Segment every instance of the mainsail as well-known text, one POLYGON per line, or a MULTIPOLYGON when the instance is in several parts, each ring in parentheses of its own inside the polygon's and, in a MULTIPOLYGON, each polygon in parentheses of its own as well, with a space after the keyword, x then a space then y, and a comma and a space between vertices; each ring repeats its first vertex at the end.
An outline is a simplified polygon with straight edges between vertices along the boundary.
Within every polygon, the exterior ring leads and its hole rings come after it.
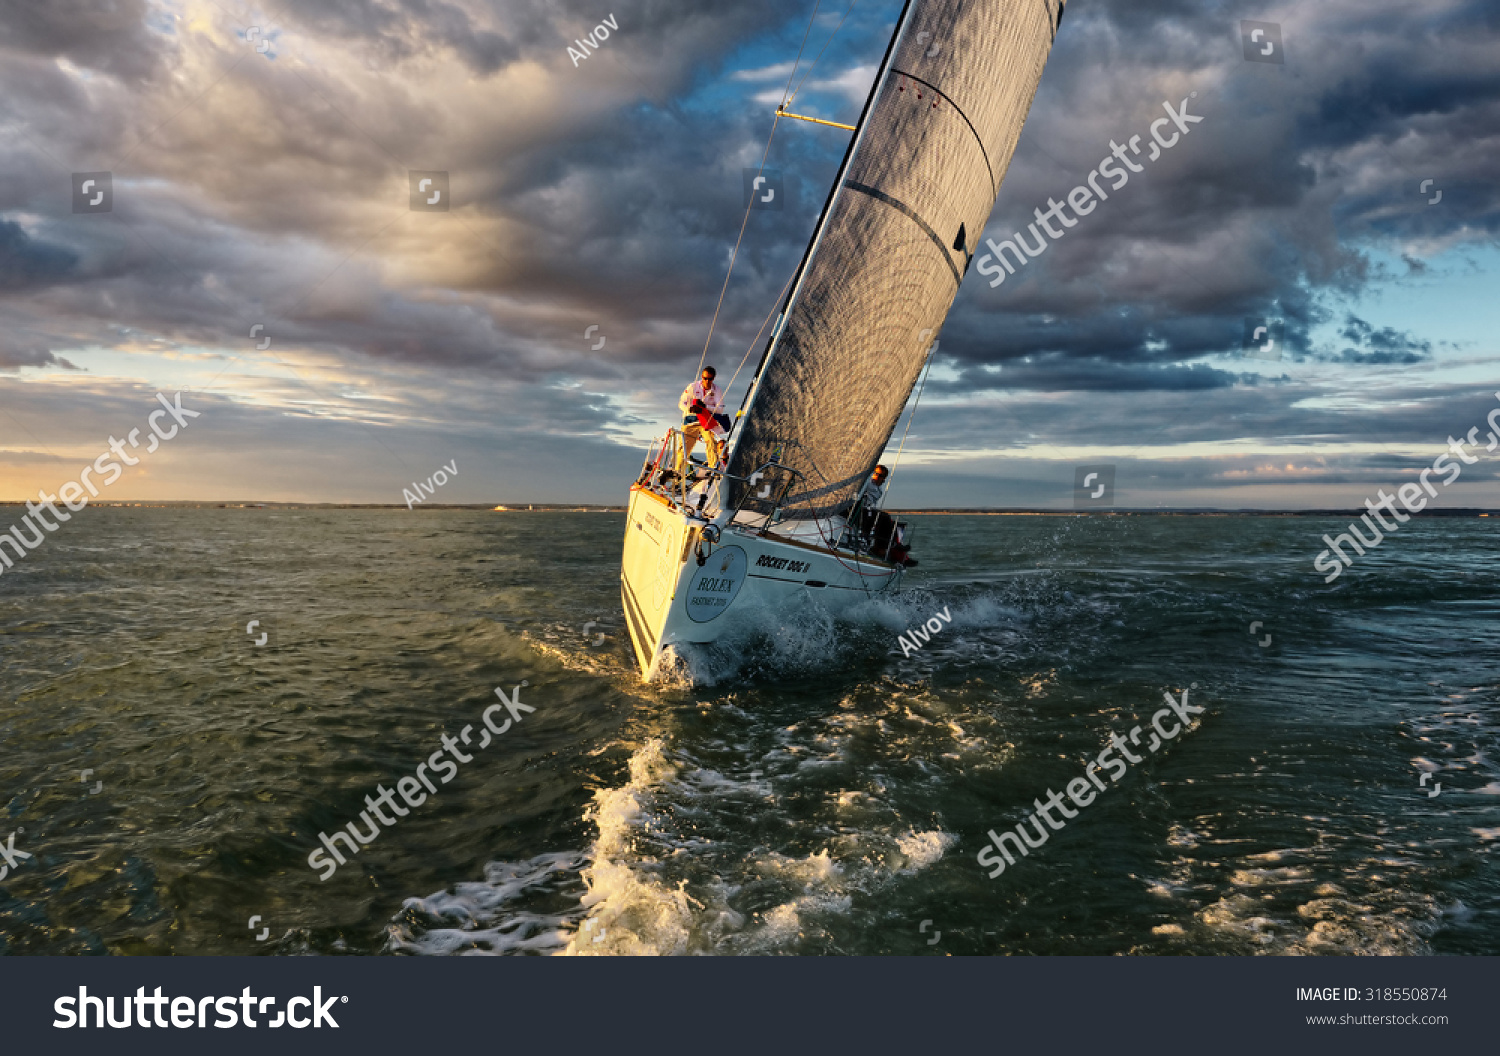
MULTIPOLYGON (((773 459, 803 474, 784 499, 787 517, 826 517, 851 503, 889 440, 956 294, 995 201, 1060 23, 1064 0, 908 0, 775 334, 753 384, 728 469, 743 479, 773 459)), ((757 506, 741 485, 730 496, 731 505, 757 506)))

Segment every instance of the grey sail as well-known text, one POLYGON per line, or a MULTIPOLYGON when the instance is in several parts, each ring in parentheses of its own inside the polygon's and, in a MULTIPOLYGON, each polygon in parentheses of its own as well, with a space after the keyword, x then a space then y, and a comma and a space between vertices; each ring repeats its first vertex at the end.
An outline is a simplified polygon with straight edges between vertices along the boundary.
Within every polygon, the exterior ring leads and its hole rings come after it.
MULTIPOLYGON (((786 314, 756 377, 730 459, 729 473, 744 478, 774 458, 803 474, 785 499, 787 517, 827 517, 851 503, 888 442, 956 294, 993 207, 1061 20, 1063 0, 908 0, 788 302, 786 314)), ((757 492, 732 489, 729 502, 755 510, 757 492)))

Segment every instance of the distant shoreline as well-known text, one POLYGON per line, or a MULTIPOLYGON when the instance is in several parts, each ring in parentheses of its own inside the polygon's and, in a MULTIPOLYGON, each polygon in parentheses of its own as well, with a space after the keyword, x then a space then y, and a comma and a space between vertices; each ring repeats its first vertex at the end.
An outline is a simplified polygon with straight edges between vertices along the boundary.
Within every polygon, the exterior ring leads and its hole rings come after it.
MULTIPOLYGON (((212 502, 159 500, 142 502, 92 502, 94 507, 129 508, 322 510, 399 510, 416 514, 433 510, 521 513, 624 513, 627 507, 620 505, 565 504, 442 504, 426 503, 408 510, 405 504, 271 502, 212 502)), ((1364 509, 1336 508, 1305 510, 1188 508, 1128 508, 1076 510, 1064 509, 984 507, 966 508, 896 509, 887 511, 897 516, 1155 516, 1242 517, 1347 517, 1360 515, 1364 509)), ((1452 508, 1425 510, 1413 517, 1500 517, 1500 509, 1452 508)), ((0 500, 0 507, 24 507, 25 501, 0 500)))

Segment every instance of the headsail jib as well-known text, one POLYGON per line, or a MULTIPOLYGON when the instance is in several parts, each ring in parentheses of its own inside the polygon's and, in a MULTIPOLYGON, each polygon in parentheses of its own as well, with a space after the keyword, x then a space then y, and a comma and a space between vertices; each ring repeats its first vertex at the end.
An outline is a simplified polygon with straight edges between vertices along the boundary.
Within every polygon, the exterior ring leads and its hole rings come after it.
POLYGON ((1060 20, 1060 0, 909 0, 788 301, 787 311, 754 384, 729 467, 731 475, 747 476, 782 449, 782 460, 803 476, 788 500, 788 516, 827 516, 851 502, 889 440, 973 255, 1020 133, 1060 20))

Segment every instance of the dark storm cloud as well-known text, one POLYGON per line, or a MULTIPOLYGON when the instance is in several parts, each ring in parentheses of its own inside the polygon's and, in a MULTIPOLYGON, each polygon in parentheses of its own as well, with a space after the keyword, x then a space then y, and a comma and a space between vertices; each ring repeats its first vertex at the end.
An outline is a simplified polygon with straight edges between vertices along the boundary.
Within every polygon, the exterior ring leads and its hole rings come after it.
POLYGON ((438 0, 312 0, 286 7, 283 17, 321 37, 362 44, 388 62, 399 62, 425 53, 452 54, 477 74, 489 74, 516 59, 519 47, 489 23, 496 17, 496 10, 489 5, 475 5, 471 8, 438 0))
MULTIPOLYGON (((1380 463, 1356 457, 1333 459, 1297 455, 1261 456, 1198 458, 1133 458, 1087 459, 1090 464, 1106 462, 1115 466, 1115 509, 1187 508, 1256 510, 1286 508, 1289 495, 1309 495, 1295 504, 1299 509, 1354 510, 1381 488, 1392 489, 1430 466, 1431 459, 1387 459, 1380 463)), ((948 508, 984 508, 1072 510, 1077 463, 1032 459, 1022 455, 985 468, 936 464, 895 471, 889 497, 893 509, 948 508)), ((1433 507, 1490 507, 1497 474, 1493 466, 1482 463, 1466 467, 1459 483, 1441 493, 1433 507)), ((918 547, 922 538, 922 523, 918 521, 918 547)))
POLYGON ((1343 401, 1341 389, 1284 375, 1243 384, 1195 389, 1187 400, 1181 392, 1142 384, 1102 391, 1076 386, 1049 399, 1037 399, 1037 389, 1019 389, 1015 396, 965 400, 965 386, 948 386, 938 395, 929 382, 911 436, 922 450, 955 453, 976 448, 1023 448, 1047 454, 1046 450, 1090 447, 1135 449, 1247 441, 1259 444, 1297 444, 1299 451, 1331 451, 1349 443, 1430 450, 1428 462, 1445 448, 1448 436, 1460 437, 1478 425, 1480 444, 1486 443, 1487 416, 1497 405, 1496 386, 1416 385, 1384 389, 1359 402, 1343 401), (1338 398, 1341 405, 1325 405, 1338 398))
POLYGON ((69 370, 78 370, 77 366, 66 359, 56 355, 44 344, 22 334, 0 333, 0 372, 16 371, 23 367, 39 367, 54 366, 69 370))
MULTIPOLYGON (((17 294, 38 289, 69 278, 76 273, 78 255, 63 246, 35 241, 18 223, 0 220, 0 291, 17 294)), ((47 341, 17 325, 19 319, 11 317, 0 331, 0 370, 11 371, 24 367, 60 366, 69 369, 76 369, 73 364, 55 355, 47 341)))
POLYGON ((1373 364, 1412 364, 1431 358, 1432 343, 1417 338, 1409 332, 1387 327, 1377 328, 1350 312, 1339 334, 1354 344, 1341 350, 1340 358, 1345 362, 1373 364))
MULTIPOLYGON (((213 9, 218 35, 210 41, 180 25, 176 33, 197 77, 141 95, 88 87, 28 52, 0 78, 8 108, 27 132, 6 158, 0 211, 43 215, 42 230, 77 253, 88 289, 57 290, 49 301, 78 330, 107 345, 111 325, 158 333, 170 341, 235 344, 253 322, 279 321, 279 338, 306 348, 457 366, 493 366, 538 375, 584 357, 583 328, 597 322, 613 337, 604 356, 588 356, 594 374, 688 354, 683 320, 704 317, 713 303, 740 214, 740 159, 761 136, 767 113, 686 112, 646 101, 666 98, 794 4, 709 8, 676 2, 623 11, 606 50, 575 70, 565 52, 573 36, 607 15, 592 4, 470 5, 372 2, 295 6, 270 62, 251 52, 237 20, 213 9), (518 58, 543 65, 544 106, 495 86, 487 99, 462 80, 428 85, 448 58, 490 74, 518 58), (69 169, 116 168, 114 218, 69 216, 66 182, 69 169), (452 169, 454 199, 463 217, 407 215, 407 168, 452 169), (367 283, 360 305, 328 304, 335 268, 367 283), (375 48, 385 67, 328 63, 329 44, 375 48), (389 283, 379 274, 384 260, 420 274, 389 283), (490 38, 513 31, 521 51, 490 38)), ((750 314, 761 312, 793 265, 810 220, 806 211, 775 215, 774 266, 765 265, 764 232, 750 231, 723 327, 737 341, 750 314)), ((537 91, 537 77, 510 66, 519 87, 537 91)))
POLYGON ((617 13, 609 0, 508 0, 504 3, 452 2, 445 0, 305 0, 277 12, 289 25, 322 38, 366 49, 387 63, 398 63, 421 55, 453 56, 479 75, 489 75, 517 60, 543 61, 564 55, 574 35, 586 37, 594 27, 613 15, 618 25, 609 37, 611 45, 644 57, 674 51, 708 59, 753 29, 778 22, 796 6, 785 2, 711 6, 689 0, 651 0, 621 5, 617 13))
POLYGON ((50 58, 63 58, 80 67, 97 70, 131 81, 141 81, 151 75, 161 58, 162 40, 147 27, 148 5, 146 0, 113 0, 104 4, 96 0, 0 0, 0 51, 50 58))
MULTIPOLYGON (((1244 62, 1237 19, 1278 17, 1228 4, 1093 4, 1074 0, 987 234, 1004 239, 1085 179, 1111 150, 1185 97, 1203 122, 1139 174, 996 290, 972 273, 944 335, 944 349, 974 362, 993 363, 1049 351, 1076 358, 1158 363, 1235 350, 1246 317, 1285 319, 1287 348, 1310 352, 1310 329, 1337 318, 1327 295, 1360 291, 1372 277, 1369 250, 1420 242, 1433 249, 1459 240, 1484 241, 1500 230, 1500 191, 1491 175, 1500 159, 1500 31, 1486 5, 1321 4, 1296 8, 1284 20, 1285 66, 1244 62), (1439 208, 1426 204, 1436 188, 1447 188, 1439 208), (1428 176, 1436 180, 1424 196, 1418 186, 1428 176)), ((1401 345, 1355 346, 1350 362, 1410 362, 1425 351, 1419 339, 1401 345)), ((1179 378, 1165 371, 1156 376, 1170 388, 1179 378)))
POLYGON ((1155 366, 1121 363, 1100 359, 1086 360, 1055 353, 1035 355, 1007 363, 998 375, 983 367, 971 367, 962 370, 957 381, 930 383, 927 390, 937 393, 957 393, 997 387, 1041 391, 1067 391, 1090 390, 1113 392, 1153 390, 1194 391, 1232 386, 1244 380, 1240 375, 1201 364, 1155 366))
POLYGON ((0 220, 0 289, 19 290, 53 283, 73 274, 79 261, 77 254, 61 246, 35 242, 18 223, 0 220))
MULTIPOLYGON (((245 319, 276 308, 273 288, 289 266, 307 286, 348 252, 415 253, 409 239, 371 239, 403 206, 406 167, 452 168, 459 202, 479 210, 440 236, 465 259, 465 273, 436 275, 436 284, 466 290, 467 299, 436 323, 424 288, 391 288, 354 314, 305 305, 297 338, 308 346, 461 365, 491 361, 539 370, 519 349, 554 346, 565 363, 592 322, 616 336, 600 359, 637 366, 681 359, 705 330, 742 216, 740 168, 758 163, 767 116, 740 88, 732 105, 660 107, 651 103, 715 75, 725 54, 806 5, 705 7, 680 0, 617 13, 621 30, 576 70, 565 55, 570 39, 608 13, 597 3, 479 5, 419 0, 345 0, 288 7, 285 58, 269 64, 219 44, 200 86, 159 100, 80 96, 64 76, 48 104, 26 95, 31 138, 74 166, 127 151, 142 180, 169 180, 155 206, 185 214, 139 228, 141 247, 89 264, 136 288, 123 298, 134 326, 201 341, 210 333, 183 316, 245 319), (483 76, 533 61, 551 69, 552 117, 528 122, 526 103, 484 115, 402 76, 448 58, 483 76), (312 45, 375 49, 390 68, 290 67, 312 45), (267 268, 293 235, 322 241, 325 251, 267 268), (144 262, 151 245, 193 280, 144 262), (506 295, 553 304, 553 313, 518 311, 506 295), (125 109, 112 150, 99 139, 125 109)), ((1189 106, 1206 118, 1179 144, 997 290, 971 271, 944 336, 944 351, 978 364, 1042 355, 1163 367, 1238 347, 1245 317, 1285 319, 1287 348, 1307 351, 1312 327, 1335 318, 1321 293, 1361 288, 1369 269, 1361 237, 1449 240, 1495 229, 1497 32, 1479 3, 1457 9, 1336 3, 1300 10, 1286 22, 1287 66, 1245 64, 1238 43, 1239 6, 1073 2, 988 233, 1001 239, 1086 178, 1114 141, 1145 132, 1162 107, 1199 92, 1189 106), (1442 207, 1426 209, 1402 167, 1420 160, 1451 183, 1442 207)), ((785 130, 770 159, 800 185, 796 209, 752 214, 721 317, 717 359, 742 353, 804 245, 841 145, 801 126, 785 130)), ((56 212, 58 170, 34 155, 0 208, 56 212)), ((69 49, 62 22, 12 12, 9 40, 30 47, 48 25, 52 49, 69 49)), ((864 62, 879 58, 881 18, 842 31, 864 62)), ((1205 372, 1165 369, 1132 375, 1172 389, 1209 384, 1205 372)), ((117 16, 73 26, 77 41, 104 40, 117 16)), ((1356 357, 1412 355, 1415 348, 1353 347, 1356 357)), ((148 42, 141 8, 121 43, 148 42)))
MULTIPOLYGON (((785 74, 732 73, 793 58, 812 4, 649 2, 612 10, 609 0, 334 0, 286 5, 270 59, 251 49, 233 4, 195 9, 194 22, 148 6, 0 3, 0 117, 13 132, 0 156, 0 369, 49 365, 74 348, 249 351, 255 323, 273 338, 272 352, 325 355, 350 377, 425 368, 431 391, 401 412, 474 435, 522 437, 544 456, 543 435, 608 437, 637 423, 642 404, 599 396, 644 389, 669 406, 705 339, 744 214, 741 169, 758 165, 785 74), (69 172, 111 169, 117 198, 112 215, 71 214, 69 172), (453 211, 426 215, 409 210, 408 169, 450 171, 453 211), (576 66, 567 46, 612 13, 620 30, 576 66), (475 378, 527 387, 455 416, 475 378)), ((997 289, 971 267, 940 342, 959 379, 930 384, 943 415, 918 419, 924 445, 959 448, 981 438, 1037 445, 1160 444, 1242 439, 1431 444, 1477 396, 1439 383, 1360 393, 1298 377, 1302 361, 1357 370, 1431 362, 1435 343, 1344 300, 1391 278, 1373 254, 1387 254, 1415 274, 1451 246, 1494 244, 1500 217, 1500 16, 1486 3, 1327 3, 1297 6, 1073 0, 986 236, 1004 239, 1084 181, 1105 155, 1182 101, 1205 120, 997 289), (1279 366, 1200 358, 1242 351, 1247 318, 1282 321, 1287 360, 1279 366), (1284 66, 1244 62, 1239 19, 1282 20, 1287 58, 1284 66)), ((786 175, 784 210, 750 213, 709 356, 726 379, 746 351, 803 251, 848 137, 836 130, 781 122, 767 163, 786 175)), ((813 81, 877 63, 899 2, 857 6, 813 81)), ((814 85, 798 101, 823 116, 852 121, 859 93, 814 85)), ((814 53, 846 6, 825 4, 808 49, 814 53)))

